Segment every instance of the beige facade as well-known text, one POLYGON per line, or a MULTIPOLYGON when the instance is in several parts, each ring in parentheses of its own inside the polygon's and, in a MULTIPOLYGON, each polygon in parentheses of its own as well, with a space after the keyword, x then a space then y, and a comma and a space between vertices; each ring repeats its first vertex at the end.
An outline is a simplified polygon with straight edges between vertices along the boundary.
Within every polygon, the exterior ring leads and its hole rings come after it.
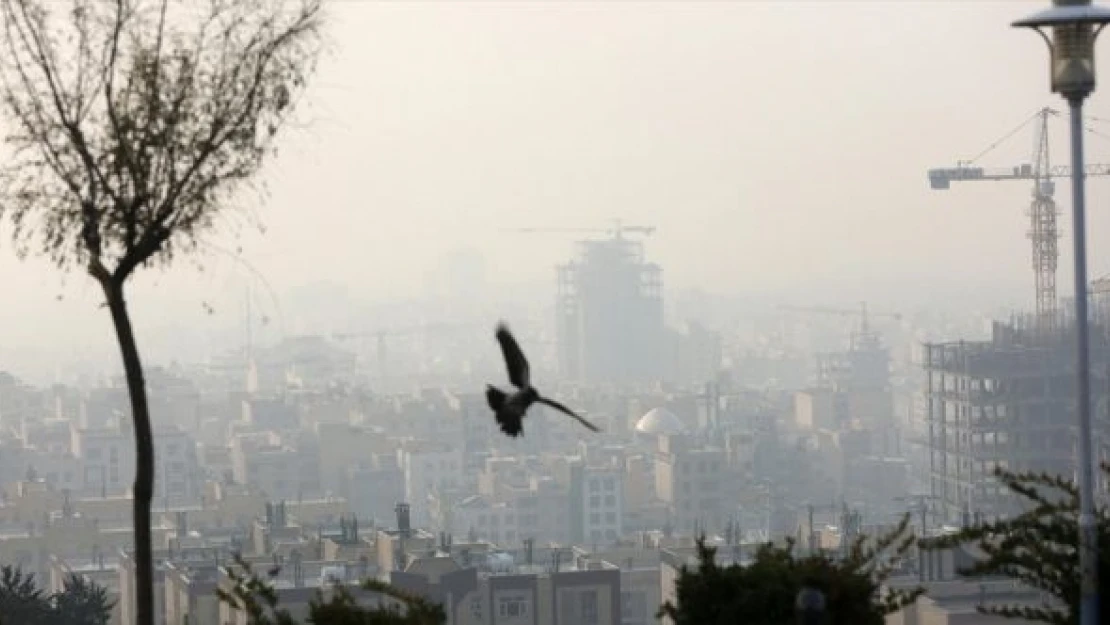
POLYGON ((810 389, 795 393, 795 426, 805 430, 825 427, 831 427, 835 424, 837 419, 835 401, 835 393, 830 389, 810 389))
POLYGON ((693 447, 687 436, 660 436, 655 466, 657 498, 669 505, 673 523, 677 531, 689 533, 694 531, 696 525, 701 528, 712 530, 722 524, 725 517, 725 479, 727 475, 727 455, 724 449, 693 447))
MULTIPOLYGON (((308 621, 310 602, 318 598, 318 592, 323 592, 325 602, 333 592, 328 586, 307 586, 298 588, 278 588, 276 592, 280 608, 289 612, 295 622, 303 623, 308 621)), ((400 602, 378 593, 365 590, 355 585, 350 585, 346 589, 361 607, 373 607, 400 606, 400 602)), ((248 617, 246 613, 225 602, 218 602, 219 620, 215 623, 202 623, 198 621, 195 625, 249 625, 248 617)), ((195 624, 191 619, 189 625, 195 624)))
POLYGON ((115 554, 107 554, 97 553, 95 559, 90 560, 64 559, 52 555, 49 564, 49 585, 46 590, 50 593, 56 593, 64 590, 67 579, 72 575, 78 576, 103 588, 107 591, 108 600, 113 603, 109 625, 121 625, 121 618, 119 600, 119 579, 118 564, 115 554))
POLYGON ((621 576, 617 568, 605 566, 586 570, 576 569, 552 572, 536 567, 536 573, 519 569, 512 573, 476 575, 475 569, 459 570, 431 579, 415 564, 403 573, 393 573, 391 582, 403 588, 423 589, 444 602, 448 613, 448 625, 621 625, 621 576))
POLYGON ((193 625, 221 625, 219 599, 215 591, 218 578, 214 565, 192 568, 181 562, 169 562, 165 566, 164 586, 165 624, 170 625, 184 624, 193 625))
POLYGON ((363 426, 357 426, 346 423, 332 423, 318 423, 316 430, 320 440, 320 447, 327 451, 321 455, 321 482, 324 489, 333 493, 341 493, 347 488, 348 468, 364 463, 371 455, 395 452, 397 444, 389 439, 382 433, 363 426))
MULTIPOLYGON (((986 581, 958 579, 925 583, 926 595, 911 606, 887 617, 885 625, 1034 625, 1031 620, 1006 618, 981 613, 978 608, 982 605, 1041 606, 1043 597, 1039 593, 1008 580, 996 580, 986 581)), ((904 585, 916 585, 916 580, 905 580, 904 585)))

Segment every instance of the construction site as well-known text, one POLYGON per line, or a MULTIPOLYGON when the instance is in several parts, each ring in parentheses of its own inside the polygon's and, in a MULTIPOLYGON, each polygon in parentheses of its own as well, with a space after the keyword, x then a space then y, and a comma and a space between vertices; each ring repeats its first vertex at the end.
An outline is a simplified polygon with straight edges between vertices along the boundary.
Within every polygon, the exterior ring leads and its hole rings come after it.
POLYGON ((901 313, 871 313, 866 302, 861 302, 859 309, 847 309, 785 305, 779 306, 779 310, 790 314, 844 316, 855 320, 844 349, 816 352, 812 382, 807 393, 824 395, 831 398, 833 410, 829 422, 820 425, 868 431, 870 438, 871 452, 884 456, 898 455, 898 425, 894 417, 894 406, 891 382, 891 360, 889 348, 882 341, 882 334, 872 322, 874 318, 887 318, 894 321, 901 321, 901 313))
POLYGON ((635 385, 656 382, 666 370, 666 328, 664 323, 661 267, 646 260, 643 242, 630 235, 651 235, 655 228, 643 226, 626 226, 617 221, 614 227, 604 230, 606 237, 576 241, 576 257, 557 267, 556 331, 560 373, 565 380, 601 384, 635 385))
MULTIPOLYGON (((1034 313, 1014 313, 1009 319, 994 322, 988 340, 926 343, 922 351, 924 409, 927 432, 929 488, 934 513, 941 523, 965 524, 972 520, 1008 516, 1016 512, 1021 502, 994 478, 995 470, 1046 473, 1072 479, 1076 472, 1077 408, 1076 359, 1077 343, 1073 300, 1058 301, 1056 289, 1059 232, 1054 179, 1072 175, 1069 167, 1050 165, 1048 145, 1048 123, 1057 113, 1046 107, 985 152, 1029 125, 1035 129, 1033 162, 1000 169, 986 169, 966 160, 954 168, 930 170, 929 178, 932 189, 945 190, 955 181, 1023 181, 1032 184, 1032 200, 1027 208, 1034 280, 1034 313)), ((1096 457, 1106 458, 1107 415, 1110 381, 1110 283, 1105 278, 1091 284, 1090 344, 1092 396, 1096 457)), ((1110 165, 1090 165, 1085 169, 1088 176, 1110 176, 1110 165)))

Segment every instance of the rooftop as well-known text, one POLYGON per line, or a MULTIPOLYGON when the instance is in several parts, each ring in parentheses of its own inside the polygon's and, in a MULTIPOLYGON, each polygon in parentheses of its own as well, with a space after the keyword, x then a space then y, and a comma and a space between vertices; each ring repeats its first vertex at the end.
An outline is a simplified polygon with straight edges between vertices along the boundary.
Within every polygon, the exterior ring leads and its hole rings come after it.
POLYGON ((635 429, 641 433, 658 436, 663 435, 678 435, 686 433, 687 427, 676 415, 665 408, 659 407, 649 411, 637 422, 635 429))

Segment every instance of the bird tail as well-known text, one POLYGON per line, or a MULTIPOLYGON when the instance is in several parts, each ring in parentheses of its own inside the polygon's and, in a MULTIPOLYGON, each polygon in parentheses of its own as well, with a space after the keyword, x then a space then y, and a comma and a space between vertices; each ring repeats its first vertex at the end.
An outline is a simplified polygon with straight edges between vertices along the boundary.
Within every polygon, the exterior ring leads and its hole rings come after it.
POLYGON ((489 406, 494 412, 495 418, 500 429, 507 435, 511 437, 516 437, 521 435, 523 430, 521 417, 517 417, 504 410, 508 396, 505 392, 488 384, 486 394, 487 402, 489 406))
POLYGON ((489 406, 493 411, 498 412, 501 410, 505 403, 508 394, 491 385, 487 385, 486 396, 487 402, 489 406))
POLYGON ((499 427, 503 433, 510 437, 517 437, 521 435, 523 431, 523 420, 500 411, 495 413, 495 418, 498 423, 499 427))

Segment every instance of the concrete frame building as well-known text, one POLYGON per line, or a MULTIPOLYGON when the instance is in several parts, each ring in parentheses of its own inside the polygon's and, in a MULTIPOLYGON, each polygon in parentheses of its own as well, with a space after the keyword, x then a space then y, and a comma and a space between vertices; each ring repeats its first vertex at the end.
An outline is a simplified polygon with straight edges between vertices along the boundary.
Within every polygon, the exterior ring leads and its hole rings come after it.
POLYGON ((557 268, 558 284, 556 311, 556 327, 560 373, 568 380, 596 383, 643 383, 655 381, 667 373, 666 348, 667 336, 663 316, 661 267, 646 261, 642 242, 625 238, 618 229, 610 239, 578 241, 577 258, 557 268))
MULTIPOLYGON (((1017 472, 1044 472, 1072 479, 1076 466, 1076 409, 1074 324, 1067 322, 1072 316, 1069 310, 1054 324, 1038 323, 1035 318, 1015 316, 1009 323, 995 322, 990 340, 924 344, 922 365, 925 371, 925 405, 931 493, 942 521, 961 523, 975 519, 1009 515, 1019 510, 1020 501, 992 476, 996 468, 1017 472)), ((1095 307, 1091 329, 1092 401, 1095 412, 1096 448, 1105 452, 1105 421, 1110 395, 1110 329, 1105 307, 1095 307)))

